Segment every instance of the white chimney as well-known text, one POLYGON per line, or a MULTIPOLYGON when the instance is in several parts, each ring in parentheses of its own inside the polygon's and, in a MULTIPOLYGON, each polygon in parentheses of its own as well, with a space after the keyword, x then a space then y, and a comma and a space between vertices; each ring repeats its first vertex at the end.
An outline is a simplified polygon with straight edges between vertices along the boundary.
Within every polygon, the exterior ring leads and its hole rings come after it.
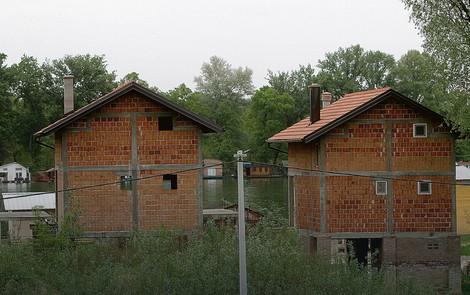
POLYGON ((322 95, 322 108, 323 108, 331 104, 332 96, 333 95, 329 92, 323 92, 322 95))
POLYGON ((67 75, 63 77, 64 85, 64 114, 71 113, 74 109, 73 87, 73 80, 74 76, 72 75, 67 75))
POLYGON ((310 123, 312 124, 319 120, 320 120, 320 85, 318 84, 313 84, 309 86, 310 93, 309 98, 310 96, 310 123))

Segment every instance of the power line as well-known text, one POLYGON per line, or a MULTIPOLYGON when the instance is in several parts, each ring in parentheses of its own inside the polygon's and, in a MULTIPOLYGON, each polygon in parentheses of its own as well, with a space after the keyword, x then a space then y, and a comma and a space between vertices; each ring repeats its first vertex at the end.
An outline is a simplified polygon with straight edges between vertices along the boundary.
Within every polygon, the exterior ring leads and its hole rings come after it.
MULTIPOLYGON (((301 167, 289 166, 285 166, 267 163, 250 161, 243 161, 243 163, 252 163, 260 165, 282 168, 294 169, 309 172, 315 172, 323 174, 346 176, 351 176, 386 180, 412 182, 417 183, 425 181, 429 183, 440 185, 465 186, 470 186, 470 183, 441 182, 435 181, 402 178, 398 177, 378 176, 373 176, 347 172, 331 171, 301 167)), ((222 166, 226 164, 236 163, 238 161, 230 161, 226 162, 223 162, 219 164, 208 165, 194 168, 180 170, 147 176, 112 182, 84 186, 59 190, 22 195, 6 198, 4 199, 12 199, 56 193, 67 192, 90 189, 93 188, 106 186, 119 184, 129 182, 134 182, 160 177, 166 174, 179 174, 218 166, 222 166)))
POLYGON ((205 168, 209 168, 217 166, 223 166, 221 165, 237 162, 235 161, 231 161, 227 162, 224 162, 220 164, 216 164, 199 167, 180 170, 172 171, 160 174, 153 175, 142 177, 134 178, 118 181, 84 186, 59 190, 44 192, 31 193, 31 194, 15 196, 14 197, 4 198, 5 199, 11 199, 22 198, 26 197, 43 195, 53 193, 69 192, 94 188, 125 183, 134 182, 160 177, 167 174, 182 174, 187 172, 200 170, 205 168))
POLYGON ((378 176, 373 176, 347 172, 331 171, 301 167, 288 166, 284 166, 273 164, 257 162, 250 162, 261 165, 267 165, 275 167, 282 168, 294 169, 309 172, 317 172, 321 174, 328 174, 346 176, 351 176, 369 178, 389 180, 396 181, 415 182, 416 183, 425 181, 429 183, 445 185, 460 186, 470 186, 470 183, 443 182, 424 180, 417 179, 417 180, 413 179, 394 177, 382 176, 376 175, 378 176))

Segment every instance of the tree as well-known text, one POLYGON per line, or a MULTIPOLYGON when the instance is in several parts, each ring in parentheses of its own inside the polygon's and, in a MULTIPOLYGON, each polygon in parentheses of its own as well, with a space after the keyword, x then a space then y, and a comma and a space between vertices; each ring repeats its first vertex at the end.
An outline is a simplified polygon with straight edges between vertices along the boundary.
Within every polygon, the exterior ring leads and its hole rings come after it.
POLYGON ((160 92, 157 87, 150 87, 147 81, 144 80, 139 77, 139 73, 135 72, 131 72, 131 73, 126 74, 119 82, 121 85, 127 82, 132 81, 157 93, 160 92))
POLYGON ((462 0, 443 0, 439 1, 421 0, 402 0, 405 5, 411 12, 411 17, 424 39, 424 48, 434 59, 438 67, 438 71, 447 81, 446 93, 448 98, 443 108, 447 117, 451 119, 454 129, 458 129, 467 140, 457 140, 456 145, 456 150, 459 160, 470 160, 469 150, 470 151, 468 138, 470 134, 470 49, 470 2, 462 0))
POLYGON ((295 100, 295 109, 290 112, 287 119, 289 125, 290 125, 306 117, 309 113, 309 108, 310 104, 309 100, 308 87, 316 81, 314 70, 309 63, 307 66, 299 66, 299 69, 288 72, 279 72, 275 74, 270 70, 268 70, 268 75, 267 79, 270 86, 274 88, 279 94, 288 94, 295 100))
POLYGON ((205 138, 204 156, 217 158, 225 161, 229 161, 233 160, 233 155, 236 150, 243 148, 246 144, 246 134, 242 128, 242 119, 247 103, 246 98, 251 95, 254 89, 252 82, 252 70, 247 68, 238 67, 234 68, 224 60, 216 56, 211 56, 209 63, 203 63, 200 76, 195 77, 196 88, 203 96, 203 100, 211 109, 208 118, 225 128, 225 133, 214 135, 205 138))
POLYGON ((293 97, 286 93, 280 94, 277 90, 272 87, 265 86, 260 89, 252 96, 247 116, 247 126, 250 136, 250 143, 251 153, 256 161, 266 162, 270 159, 275 163, 279 153, 269 149, 266 143, 266 139, 281 131, 289 126, 289 116, 295 109, 295 102, 293 97))
POLYGON ((211 56, 209 63, 203 63, 200 76, 195 77, 196 89, 212 100, 227 100, 235 102, 240 102, 254 91, 254 87, 252 83, 252 76, 253 72, 251 69, 242 67, 234 68, 231 65, 221 58, 216 56, 211 56))
POLYGON ((394 77, 393 77, 395 61, 392 55, 377 51, 366 51, 359 45, 355 45, 347 48, 341 48, 337 51, 332 53, 326 53, 324 60, 319 60, 318 66, 320 70, 317 77, 319 82, 324 89, 332 93, 333 99, 338 99, 346 94, 359 91, 379 88, 387 86, 393 86, 394 77))
POLYGON ((362 89, 376 89, 388 86, 393 86, 395 80, 394 73, 394 69, 396 65, 396 61, 392 55, 379 51, 366 51, 363 57, 364 59, 364 71, 361 76, 362 82, 361 80, 362 89))
POLYGON ((26 155, 30 157, 28 165, 33 166, 39 162, 40 149, 33 139, 33 135, 38 129, 47 124, 45 113, 46 108, 49 106, 46 89, 44 86, 45 82, 45 76, 42 68, 34 57, 27 56, 23 56, 18 64, 13 64, 10 68, 11 74, 14 78, 11 85, 11 91, 15 98, 14 105, 15 116, 13 119, 13 123, 16 127, 14 132, 10 138, 12 146, 11 152, 14 161, 18 161, 18 157, 25 151, 26 155))
POLYGON ((15 131, 14 125, 12 123, 15 116, 13 108, 13 98, 10 89, 12 80, 12 76, 8 67, 4 63, 6 59, 6 55, 0 52, 0 134, 3 134, 0 137, 0 165, 2 165, 11 152, 12 143, 12 135, 14 135, 15 131))
POLYGON ((66 75, 74 75, 74 88, 75 108, 81 107, 112 91, 118 84, 115 82, 116 76, 114 71, 110 72, 107 69, 107 63, 104 55, 93 55, 88 54, 72 56, 67 54, 64 58, 50 61, 44 65, 49 75, 51 87, 61 91, 55 93, 57 105, 62 105, 62 95, 63 77, 66 75))
POLYGON ((194 92, 188 87, 183 83, 177 87, 165 93, 162 93, 166 98, 203 117, 209 117, 210 110, 209 105, 204 102, 203 95, 199 92, 194 92))
POLYGON ((398 60, 394 75, 396 79, 395 88, 396 90, 410 98, 437 112, 443 113, 448 106, 449 99, 447 91, 448 85, 446 79, 442 76, 438 66, 430 55, 426 53, 421 53, 416 50, 410 50, 398 60))
POLYGON ((364 62, 363 58, 364 50, 361 46, 357 45, 345 49, 340 47, 338 51, 331 53, 325 53, 325 60, 319 60, 318 65, 320 69, 318 76, 319 81, 323 88, 332 93, 333 98, 336 99, 348 93, 355 92, 361 90, 361 75, 364 70, 364 62))
MULTIPOLYGON (((106 70, 106 63, 103 56, 77 55, 79 56, 67 56, 59 60, 47 61, 40 65, 34 57, 23 56, 20 62, 11 66, 9 70, 13 78, 10 89, 14 100, 13 109, 15 113, 13 124, 17 127, 9 140, 11 144, 10 153, 14 161, 21 156, 33 170, 49 168, 52 162, 52 154, 49 150, 41 148, 34 140, 33 134, 48 124, 57 120, 63 116, 63 76, 67 74, 74 75, 74 86, 75 108, 80 107, 112 90, 116 85, 114 72, 110 73, 106 70)), ((41 140, 51 144, 53 139, 49 137, 41 140)))
POLYGON ((451 83, 451 89, 457 89, 463 92, 469 92, 470 88, 470 78, 469 80, 470 67, 470 2, 462 0, 442 0, 438 1, 424 0, 402 0, 407 9, 411 10, 411 17, 424 39, 424 48, 440 65, 444 66, 444 71, 451 83))

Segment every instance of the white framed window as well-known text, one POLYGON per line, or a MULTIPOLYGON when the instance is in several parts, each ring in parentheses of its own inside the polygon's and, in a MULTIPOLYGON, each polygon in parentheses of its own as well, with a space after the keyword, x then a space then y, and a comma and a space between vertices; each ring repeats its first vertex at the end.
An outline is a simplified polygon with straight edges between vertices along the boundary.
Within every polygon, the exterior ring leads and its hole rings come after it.
POLYGON ((419 181, 418 184, 418 194, 431 194, 432 192, 432 185, 431 181, 427 180, 423 181, 419 181))
POLYGON ((423 138, 427 137, 427 124, 425 123, 417 123, 413 124, 413 137, 418 138, 423 138))
POLYGON ((376 195, 387 195, 387 181, 376 181, 376 195))

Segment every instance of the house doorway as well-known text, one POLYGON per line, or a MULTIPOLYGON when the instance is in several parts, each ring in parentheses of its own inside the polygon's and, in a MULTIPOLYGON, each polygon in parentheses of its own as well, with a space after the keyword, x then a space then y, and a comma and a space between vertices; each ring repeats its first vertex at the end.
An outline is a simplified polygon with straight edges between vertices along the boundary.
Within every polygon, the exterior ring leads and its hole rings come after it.
POLYGON ((381 265, 382 242, 382 238, 353 238, 351 239, 347 239, 346 243, 348 256, 350 260, 355 258, 361 266, 368 267, 380 267, 381 265))

